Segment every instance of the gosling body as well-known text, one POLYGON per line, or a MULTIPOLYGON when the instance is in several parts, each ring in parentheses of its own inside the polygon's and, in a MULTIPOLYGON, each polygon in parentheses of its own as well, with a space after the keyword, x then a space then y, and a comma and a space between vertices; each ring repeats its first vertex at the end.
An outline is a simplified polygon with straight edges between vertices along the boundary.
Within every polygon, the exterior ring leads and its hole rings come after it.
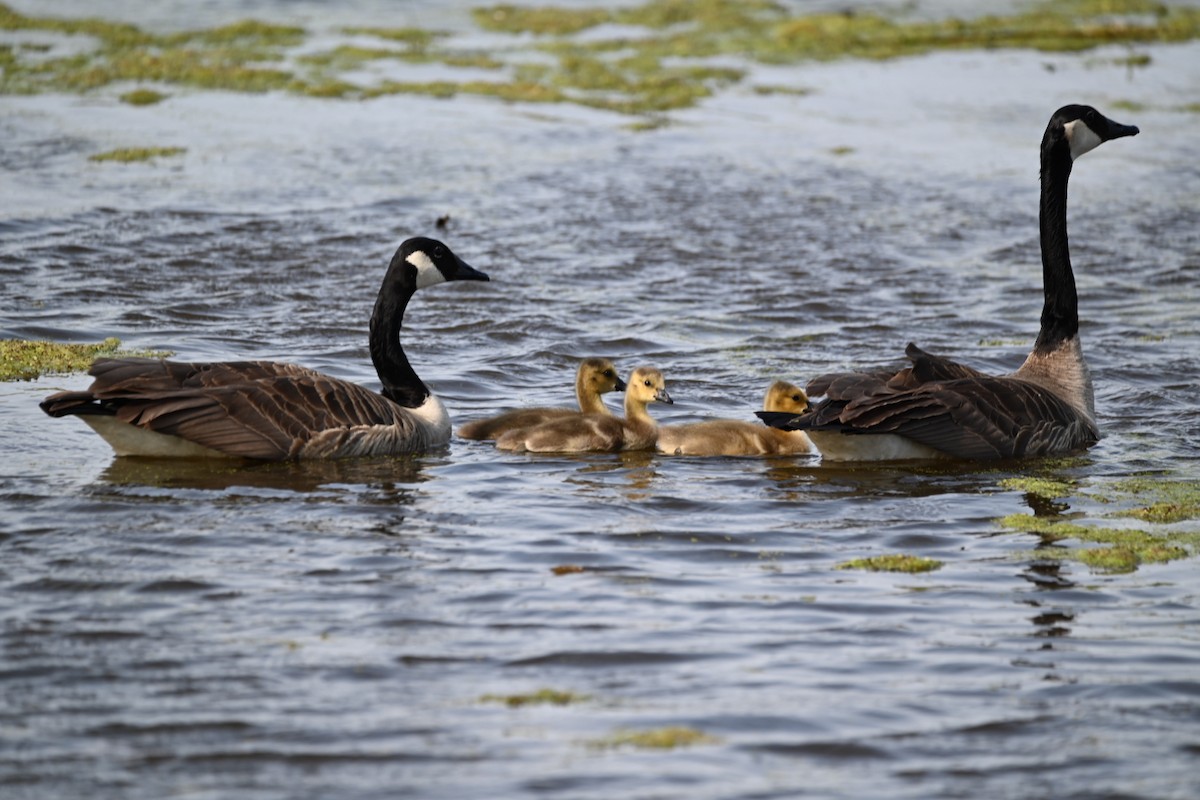
MULTIPOLYGON (((814 450, 807 434, 802 431, 786 431, 746 421, 721 419, 684 424, 659 426, 656 448, 659 452, 671 455, 696 456, 786 456, 810 453, 814 450)), ((763 407, 765 411, 795 414, 803 413, 808 407, 808 397, 801 388, 785 381, 776 381, 769 387, 764 396, 763 407)))
POLYGON ((461 438, 473 440, 494 440, 508 431, 530 428, 555 419, 591 414, 612 415, 601 397, 606 393, 626 390, 626 384, 619 376, 613 362, 606 358, 588 358, 581 361, 576 373, 575 390, 579 409, 544 407, 512 410, 490 417, 465 423, 456 431, 461 438))

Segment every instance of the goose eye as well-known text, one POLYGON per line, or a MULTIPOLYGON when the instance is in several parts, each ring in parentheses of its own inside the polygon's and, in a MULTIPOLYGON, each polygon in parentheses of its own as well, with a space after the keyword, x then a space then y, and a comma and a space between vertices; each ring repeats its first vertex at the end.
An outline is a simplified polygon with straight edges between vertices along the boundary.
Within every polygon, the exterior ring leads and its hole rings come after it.
POLYGON ((434 258, 442 258, 444 255, 444 248, 440 246, 434 248, 433 254, 434 258))

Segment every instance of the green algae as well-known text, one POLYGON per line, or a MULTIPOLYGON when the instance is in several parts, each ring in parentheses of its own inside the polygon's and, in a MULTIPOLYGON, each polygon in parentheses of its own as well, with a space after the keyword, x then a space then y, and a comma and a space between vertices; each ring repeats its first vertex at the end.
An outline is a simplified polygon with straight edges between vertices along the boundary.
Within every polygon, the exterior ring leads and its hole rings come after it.
POLYGON ((850 569, 910 573, 917 573, 933 571, 942 567, 944 563, 936 559, 905 554, 887 554, 883 555, 855 559, 838 564, 836 568, 845 570, 850 569))
MULTIPOLYGON (((767 64, 846 58, 886 59, 945 50, 1019 48, 1071 53, 1106 45, 1189 41, 1200 36, 1200 9, 1139 0, 1056 0, 1038 3, 1006 16, 992 15, 968 19, 910 19, 880 13, 798 13, 794 6, 762 0, 650 0, 626 7, 489 5, 472 10, 475 25, 505 38, 489 51, 457 48, 450 33, 414 27, 346 27, 339 33, 360 40, 297 56, 288 51, 308 41, 309 33, 300 27, 246 20, 212 29, 159 35, 127 23, 23 15, 0 3, 0 29, 89 37, 96 45, 86 53, 55 57, 52 52, 25 59, 27 49, 50 46, 40 43, 0 47, 0 93, 90 92, 123 80, 244 92, 283 91, 318 98, 368 99, 397 94, 420 94, 448 98, 462 94, 495 97, 511 102, 571 103, 641 118, 631 128, 650 129, 666 124, 665 113, 695 106, 721 89, 744 81, 748 69, 712 64, 712 58, 767 64), (445 78, 433 81, 389 78, 355 84, 341 74, 381 60, 440 65, 451 70, 467 67, 495 72, 495 80, 445 78), (389 46, 363 46, 365 36, 389 46)), ((1131 67, 1148 64, 1148 56, 1134 53, 1121 61, 1131 67)), ((804 94, 806 90, 754 87, 753 92, 804 94)))
POLYGON ((553 705, 562 706, 589 701, 591 696, 546 688, 529 693, 505 695, 486 694, 480 697, 480 702, 493 703, 501 703, 511 708, 518 708, 533 705, 553 705))
POLYGON ((1003 488, 1034 495, 1044 499, 1051 500, 1068 497, 1075 493, 1077 487, 1074 482, 1050 478, 1028 477, 1014 477, 1001 480, 999 485, 1003 488))
POLYGON ((99 343, 60 343, 41 341, 0 339, 0 381, 32 380, 46 374, 61 374, 86 371, 96 357, 124 356, 165 357, 170 353, 152 351, 130 351, 120 349, 120 339, 110 337, 99 343))
POLYGON ((179 155, 186 152, 186 148, 178 147, 135 147, 133 148, 120 148, 91 155, 88 160, 95 162, 112 162, 125 163, 149 161, 158 158, 179 155))
POLYGON ((166 99, 168 95, 149 89, 140 88, 123 94, 118 98, 123 102, 135 106, 143 106, 154 105, 166 99))
POLYGON ((599 749, 615 749, 629 747, 640 749, 663 750, 670 750, 678 748, 719 743, 720 739, 696 729, 684 726, 669 726, 655 729, 618 729, 608 736, 601 739, 592 740, 587 743, 592 747, 599 749))
MULTIPOLYGON (((1137 508, 1113 511, 1102 515, 1107 520, 1134 518, 1149 524, 1149 528, 1114 527, 1084 521, 1080 514, 1071 517, 1012 514, 996 521, 1001 527, 1037 535, 1046 543, 1060 546, 1039 548, 1033 553, 1036 558, 1079 561, 1097 572, 1124 573, 1133 571, 1143 564, 1159 563, 1191 557, 1200 547, 1200 531, 1163 530, 1162 525, 1197 518, 1200 514, 1200 489, 1194 482, 1133 479, 1110 486, 1101 503, 1127 502, 1134 497, 1152 497, 1153 503, 1137 508), (1078 542, 1079 548, 1061 546, 1064 541, 1078 542)), ((1079 494, 1085 499, 1095 499, 1093 494, 1085 492, 1079 494)))

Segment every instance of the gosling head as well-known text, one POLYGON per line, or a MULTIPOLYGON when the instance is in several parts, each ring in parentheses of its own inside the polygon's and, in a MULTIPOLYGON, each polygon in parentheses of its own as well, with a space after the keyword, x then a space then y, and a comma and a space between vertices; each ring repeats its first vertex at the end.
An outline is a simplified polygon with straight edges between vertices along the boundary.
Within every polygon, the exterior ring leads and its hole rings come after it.
POLYGON ((674 404, 665 387, 665 381, 661 371, 652 367, 640 367, 632 371, 626 391, 626 396, 642 404, 646 404, 657 401, 669 404, 674 404))
POLYGON ((587 390, 596 394, 603 394, 615 391, 626 391, 626 382, 620 378, 612 361, 606 358, 587 358, 580 363, 577 378, 587 390))
POLYGON ((808 397, 804 390, 786 381, 776 380, 768 389, 764 397, 763 406, 763 411, 769 411, 799 414, 809 410, 810 406, 808 397))
POLYGON ((390 271, 403 265, 405 274, 417 289, 448 281, 463 280, 490 281, 486 274, 472 267, 453 253, 450 248, 440 241, 424 237, 414 237, 403 242, 393 257, 390 271))
POLYGON ((1042 148, 1044 155, 1054 148, 1065 146, 1068 150, 1073 161, 1108 140, 1138 134, 1139 130, 1136 126, 1120 124, 1106 117, 1093 107, 1084 105, 1067 105, 1055 112, 1050 121, 1043 139, 1042 148))

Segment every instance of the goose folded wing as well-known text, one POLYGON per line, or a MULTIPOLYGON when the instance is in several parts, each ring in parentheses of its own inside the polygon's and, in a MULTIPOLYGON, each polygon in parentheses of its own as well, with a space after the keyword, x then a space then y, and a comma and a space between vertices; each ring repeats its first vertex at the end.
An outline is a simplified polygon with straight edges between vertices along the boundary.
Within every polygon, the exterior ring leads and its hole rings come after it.
POLYGON ((938 383, 927 383, 915 390, 865 397, 845 405, 839 416, 842 430, 848 433, 895 433, 959 458, 988 459, 1033 456, 1064 449, 1078 448, 1094 442, 1096 438, 1095 428, 1069 405, 1042 387, 1012 378, 982 377, 938 383))
POLYGON ((316 436, 336 431, 395 425, 399 435, 414 427, 412 416, 382 396, 360 386, 293 365, 268 362, 234 362, 207 364, 125 359, 98 363, 92 370, 97 379, 86 393, 121 421, 164 434, 174 435, 229 455, 262 459, 283 459, 297 456, 299 449, 316 436))

